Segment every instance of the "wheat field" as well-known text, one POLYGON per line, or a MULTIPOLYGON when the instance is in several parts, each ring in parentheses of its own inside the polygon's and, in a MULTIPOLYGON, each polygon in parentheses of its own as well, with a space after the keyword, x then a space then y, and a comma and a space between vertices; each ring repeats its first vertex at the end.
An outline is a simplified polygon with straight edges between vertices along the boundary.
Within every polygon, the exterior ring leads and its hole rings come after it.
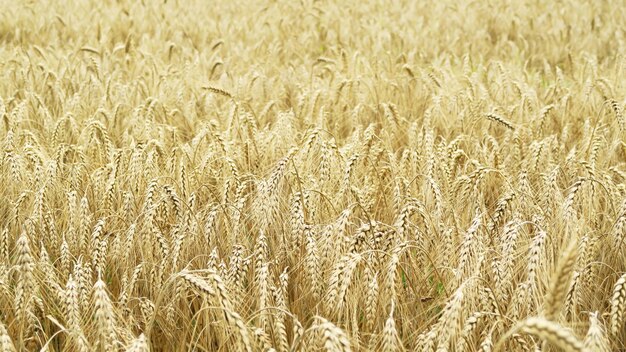
POLYGON ((623 1, 519 1, 299 0, 138 1, 0 0, 0 351, 471 351, 617 351, 626 349, 626 6, 623 1))

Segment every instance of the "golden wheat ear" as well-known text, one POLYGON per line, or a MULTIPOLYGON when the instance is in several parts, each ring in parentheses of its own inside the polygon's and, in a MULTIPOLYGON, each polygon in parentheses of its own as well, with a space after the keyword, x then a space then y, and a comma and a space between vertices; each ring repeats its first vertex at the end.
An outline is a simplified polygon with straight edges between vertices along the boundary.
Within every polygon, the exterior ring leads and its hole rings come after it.
POLYGON ((227 91, 220 88, 209 86, 205 86, 201 88, 209 91, 209 92, 226 97, 233 99, 233 95, 227 91))
POLYGON ((572 352, 582 352, 586 351, 584 344, 568 329, 558 324, 541 317, 532 317, 518 323, 505 334, 495 346, 494 351, 502 351, 504 347, 506 339, 517 333, 529 334, 547 342, 563 351, 572 352))

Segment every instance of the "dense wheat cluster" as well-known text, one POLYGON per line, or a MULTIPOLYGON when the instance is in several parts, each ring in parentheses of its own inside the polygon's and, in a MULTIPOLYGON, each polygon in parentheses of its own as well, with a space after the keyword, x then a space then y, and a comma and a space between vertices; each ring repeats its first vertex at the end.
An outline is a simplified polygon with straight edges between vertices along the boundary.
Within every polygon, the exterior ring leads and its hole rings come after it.
POLYGON ((0 11, 0 351, 589 351, 614 351, 626 348, 626 42, 626 5, 620 1, 341 1, 68 1, 2 1, 0 11))

